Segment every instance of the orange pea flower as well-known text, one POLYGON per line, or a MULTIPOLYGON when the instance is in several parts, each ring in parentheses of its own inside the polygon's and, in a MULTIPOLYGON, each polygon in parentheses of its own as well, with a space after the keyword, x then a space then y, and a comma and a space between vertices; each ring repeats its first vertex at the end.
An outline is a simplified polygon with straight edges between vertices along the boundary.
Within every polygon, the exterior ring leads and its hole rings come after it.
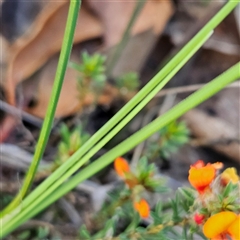
POLYGON ((224 171, 222 172, 221 177, 221 183, 225 186, 230 182, 234 183, 235 185, 239 180, 239 175, 238 177, 236 169, 232 167, 233 168, 228 168, 224 171))
POLYGON ((120 177, 124 178, 126 173, 130 172, 130 168, 128 163, 124 158, 120 157, 118 157, 114 162, 114 168, 117 173, 120 177))
POLYGON ((205 164, 202 160, 198 160, 195 164, 190 166, 189 175, 188 179, 190 183, 200 194, 204 193, 208 188, 209 190, 209 186, 215 178, 216 174, 216 170, 222 167, 222 164, 220 163, 210 164, 209 162, 206 166, 205 164))
POLYGON ((206 222, 203 227, 203 232, 205 236, 213 240, 223 240, 228 239, 227 236, 231 236, 232 240, 236 240, 240 239, 240 217, 235 214, 235 213, 228 211, 224 211, 222 212, 221 212, 211 216, 206 222))
POLYGON ((144 199, 142 199, 138 202, 134 202, 134 207, 135 209, 139 214, 142 218, 148 218, 150 214, 150 208, 146 200, 144 199))
POLYGON ((222 162, 218 162, 211 164, 216 170, 218 170, 222 169, 224 165, 223 164, 222 162))
POLYGON ((135 175, 131 172, 130 167, 128 163, 124 158, 120 157, 118 157, 114 162, 114 166, 115 170, 120 177, 124 179, 125 184, 130 188, 132 188, 138 185, 138 180, 135 175))

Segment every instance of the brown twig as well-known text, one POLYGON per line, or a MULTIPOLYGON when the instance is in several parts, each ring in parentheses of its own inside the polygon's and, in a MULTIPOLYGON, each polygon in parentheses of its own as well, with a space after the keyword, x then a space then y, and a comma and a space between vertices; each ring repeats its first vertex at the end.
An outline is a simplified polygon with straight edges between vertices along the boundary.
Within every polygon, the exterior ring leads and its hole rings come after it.
POLYGON ((60 236, 62 235, 55 229, 54 225, 51 224, 47 222, 36 220, 29 220, 28 222, 20 226, 17 230, 17 232, 26 230, 33 229, 37 227, 43 227, 49 229, 50 234, 53 236, 61 237, 60 236))
POLYGON ((218 52, 220 52, 224 54, 231 55, 239 55, 240 49, 240 45, 231 43, 216 39, 213 38, 215 37, 211 37, 204 45, 204 48, 209 49, 207 48, 212 49, 218 52))
MULTIPOLYGON (((196 91, 206 85, 204 84, 196 84, 194 85, 185 86, 166 89, 161 90, 155 97, 161 97, 170 94, 175 94, 191 92, 196 91)), ((237 81, 231 84, 224 88, 233 88, 240 87, 240 80, 237 81)))
POLYGON ((83 220, 82 219, 73 205, 68 201, 64 198, 61 198, 58 202, 58 203, 60 206, 64 211, 68 217, 74 225, 77 229, 78 228, 83 224, 83 220))
MULTIPOLYGON (((32 154, 26 151, 15 145, 9 144, 0 144, 1 160, 1 165, 7 166, 16 169, 20 169, 24 171, 26 171, 28 168, 32 160, 32 154)), ((49 166, 48 165, 48 163, 44 160, 43 159, 40 163, 40 166, 45 167, 49 166)))
POLYGON ((190 144, 195 147, 206 146, 212 147, 218 145, 229 145, 233 143, 236 143, 240 144, 240 139, 238 138, 225 138, 221 139, 218 139, 210 141, 209 141, 205 139, 194 139, 190 141, 190 144))
POLYGON ((1 100, 0 101, 0 108, 1 110, 6 112, 17 117, 18 118, 20 118, 26 121, 39 128, 41 128, 42 124, 42 120, 28 113, 21 110, 16 107, 9 104, 1 100))

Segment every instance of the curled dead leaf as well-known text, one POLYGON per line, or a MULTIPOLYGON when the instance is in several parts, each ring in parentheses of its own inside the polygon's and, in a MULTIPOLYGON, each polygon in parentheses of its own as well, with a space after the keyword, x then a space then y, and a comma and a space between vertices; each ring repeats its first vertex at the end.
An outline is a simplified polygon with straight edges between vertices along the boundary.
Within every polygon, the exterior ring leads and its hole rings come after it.
MULTIPOLYGON (((15 89, 17 84, 29 77, 41 67, 55 54, 60 51, 67 16, 69 1, 65 0, 60 2, 49 2, 44 9, 39 15, 28 33, 15 42, 11 47, 11 58, 9 61, 6 81, 7 99, 10 104, 15 104, 15 89)), ((99 2, 88 0, 87 2, 98 15, 102 22, 99 21, 89 10, 86 5, 82 5, 79 16, 74 38, 75 43, 105 35, 105 46, 109 47, 119 42, 134 9, 136 2, 126 1, 128 2, 99 2)), ((147 1, 134 26, 132 32, 133 35, 152 29, 153 34, 157 37, 162 31, 166 23, 173 13, 173 9, 171 1, 147 1)), ((66 73, 65 79, 57 108, 56 116, 58 117, 71 115, 79 111, 84 107, 92 103, 95 97, 88 94, 84 100, 79 101, 78 95, 79 93, 76 86, 77 73, 73 69, 68 69, 66 73)), ((28 112, 39 117, 44 117, 50 97, 57 64, 57 57, 53 57, 43 69, 40 75, 37 97, 37 104, 33 107, 23 107, 28 112)), ((118 90, 108 84, 106 88, 99 99, 99 104, 110 104, 119 93, 118 90)), ((143 59, 136 59, 134 53, 130 61, 139 61, 143 62, 143 59)), ((124 97, 130 98, 128 95, 124 97)))
MULTIPOLYGON (((53 55, 59 51, 61 47, 65 27, 69 4, 68 1, 61 1, 47 4, 40 14, 31 28, 33 32, 29 32, 24 36, 13 44, 10 50, 11 59, 9 59, 6 86, 8 97, 8 101, 11 105, 15 103, 15 88, 17 84, 33 74, 37 70, 53 55)), ((98 20, 83 7, 82 6, 79 16, 74 37, 74 43, 75 43, 101 36, 103 32, 102 27, 98 20)))
MULTIPOLYGON (((208 142, 212 142, 217 141, 223 139, 234 139, 238 137, 238 132, 229 123, 225 121, 220 118, 214 117, 208 115, 202 111, 194 109, 186 113, 183 117, 191 131, 191 133, 199 139, 208 142)), ((240 156, 239 154, 240 144, 236 142, 233 142, 229 144, 217 144, 210 146, 215 150, 223 154, 240 163, 240 156)))
MULTIPOLYGON (((133 11, 136 5, 136 1, 123 1, 125 2, 117 1, 102 1, 88 0, 90 7, 97 13, 99 17, 102 21, 105 28, 104 34, 105 38, 105 46, 108 47, 112 46, 118 43, 120 40, 127 25, 133 11)), ((155 35, 159 35, 164 28, 167 22, 173 13, 173 5, 171 1, 161 1, 159 0, 155 1, 147 0, 142 10, 133 27, 132 32, 132 36, 146 31, 152 29, 155 35)))

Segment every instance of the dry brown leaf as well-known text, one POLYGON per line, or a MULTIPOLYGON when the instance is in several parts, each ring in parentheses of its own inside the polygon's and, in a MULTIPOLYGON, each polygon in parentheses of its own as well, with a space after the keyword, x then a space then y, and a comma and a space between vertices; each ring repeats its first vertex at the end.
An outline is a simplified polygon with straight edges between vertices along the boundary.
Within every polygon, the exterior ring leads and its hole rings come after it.
MULTIPOLYGON (((159 0, 155 1, 148 0, 142 10, 135 22, 131 33, 132 35, 120 56, 117 63, 112 70, 111 77, 117 77, 122 74, 132 71, 139 72, 156 43, 167 22, 174 12, 172 1, 163 1, 159 0)), ((108 57, 107 62, 108 66, 112 59, 111 57, 114 52, 114 46, 120 41, 136 5, 136 1, 115 1, 111 2, 107 1, 100 1, 88 0, 89 5, 98 15, 102 21, 105 28, 104 35, 105 33, 105 47, 108 48, 107 53, 108 57)))
MULTIPOLYGON (((199 139, 208 142, 225 139, 234 139, 238 137, 237 131, 228 123, 220 118, 210 116, 206 114, 202 111, 194 109, 186 113, 183 117, 190 129, 193 135, 199 139)), ((221 145, 212 145, 211 147, 215 150, 227 156, 240 163, 240 147, 239 143, 234 142, 227 145, 219 144, 221 145)))
MULTIPOLYGON (((68 3, 64 2, 64 4, 59 4, 58 8, 50 14, 47 20, 42 24, 40 19, 41 27, 29 41, 22 41, 22 45, 18 43, 11 48, 16 50, 9 67, 7 82, 8 84, 9 96, 8 101, 14 104, 14 98, 15 88, 18 83, 31 75, 51 57, 55 53, 60 49, 64 28, 58 26, 65 26, 68 7, 68 3)), ((106 46, 110 46, 120 41, 123 32, 135 6, 135 2, 96 2, 90 1, 91 6, 96 10, 105 25, 105 30, 106 46)), ((137 34, 152 29, 153 35, 159 35, 173 12, 171 1, 148 1, 144 7, 133 29, 132 34, 137 34)), ((71 115, 79 111, 84 107, 94 102, 94 96, 88 94, 85 99, 80 102, 79 97, 79 93, 76 86, 77 73, 73 69, 68 69, 66 73, 65 79, 57 108, 56 115, 58 117, 71 115)), ((24 109, 35 116, 44 117, 50 97, 52 87, 57 64, 57 57, 54 57, 44 68, 40 76, 37 98, 37 105, 31 108, 24 109)), ((74 42, 78 42, 99 36, 104 33, 102 26, 86 9, 84 5, 81 9, 79 20, 76 31, 74 42)), ((99 104, 109 104, 119 94, 118 90, 108 85, 99 99, 99 104)))
MULTIPOLYGON (((34 24, 31 29, 33 29, 33 34, 29 33, 14 43, 11 49, 11 58, 9 62, 7 78, 7 83, 8 99, 9 103, 14 104, 15 94, 15 86, 21 81, 32 75, 37 70, 53 55, 60 50, 64 33, 69 4, 68 1, 61 1, 59 2, 50 3, 45 7, 46 11, 43 10, 34 24)), ((94 38, 102 35, 103 30, 101 25, 96 18, 89 13, 84 7, 82 7, 80 13, 77 24, 74 39, 74 43, 80 42, 85 40, 94 38)))
MULTIPOLYGON (((106 47, 112 46, 118 43, 120 40, 131 16, 134 9, 136 5, 136 1, 103 1, 87 0, 91 8, 98 14, 104 25, 105 29, 104 33, 105 37, 105 43, 106 47)), ((161 33, 167 22, 173 13, 173 5, 171 1, 163 1, 159 0, 155 1, 148 0, 146 3, 134 25, 132 30, 132 34, 135 35, 141 33, 150 29, 152 29, 155 35, 157 35, 161 33)))
POLYGON ((0 50, 0 54, 1 58, 0 59, 0 68, 3 64, 4 66, 7 62, 8 54, 8 49, 9 45, 8 43, 2 35, 0 35, 0 43, 1 45, 0 50))
MULTIPOLYGON (((27 108, 26 111, 36 116, 44 118, 51 94, 56 69, 58 61, 58 56, 55 56, 49 61, 40 74, 39 79, 39 84, 36 98, 38 103, 32 108, 27 108)), ((56 112, 56 116, 69 115, 73 112, 81 108, 81 105, 79 105, 77 88, 76 82, 77 76, 77 72, 70 68, 68 68, 66 72, 64 81, 57 108, 56 112)))

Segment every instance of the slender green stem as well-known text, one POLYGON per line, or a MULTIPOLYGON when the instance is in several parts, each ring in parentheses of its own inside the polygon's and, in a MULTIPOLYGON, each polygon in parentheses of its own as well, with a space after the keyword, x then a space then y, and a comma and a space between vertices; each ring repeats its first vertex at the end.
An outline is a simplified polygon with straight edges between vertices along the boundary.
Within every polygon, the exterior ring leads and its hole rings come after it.
MULTIPOLYGON (((135 107, 141 100, 145 98, 152 89, 156 88, 157 84, 163 80, 165 76, 174 69, 175 65, 182 61, 187 54, 192 50, 197 43, 196 41, 191 44, 182 50, 170 63, 170 64, 163 68, 161 72, 154 77, 136 96, 129 102, 105 125, 95 134, 77 151, 63 164, 53 173, 36 189, 26 198, 29 203, 33 201, 33 199, 39 196, 44 190, 49 188, 53 183, 78 161, 85 154, 105 135, 135 107)), ((199 35, 198 41, 202 40, 199 35)))
POLYGON ((149 95, 144 98, 119 124, 92 149, 80 160, 71 168, 60 178, 43 193, 38 198, 33 201, 29 201, 27 198, 22 204, 22 212, 19 214, 23 214, 24 209, 25 211, 25 206, 27 207, 27 211, 29 212, 35 208, 43 201, 49 197, 53 191, 57 189, 60 185, 81 167, 87 161, 97 152, 114 136, 146 105, 163 87, 181 68, 194 54, 204 43, 208 39, 210 35, 209 35, 203 39, 199 44, 195 46, 192 50, 179 65, 175 67, 173 71, 171 71, 169 75, 152 90, 153 91, 149 93, 149 95))
POLYGON ((136 6, 134 10, 126 28, 124 32, 121 40, 119 44, 117 45, 112 57, 111 56, 109 62, 108 60, 107 71, 106 69, 107 76, 111 76, 111 74, 125 47, 127 43, 131 33, 131 30, 136 20, 145 4, 146 0, 138 0, 136 4, 136 6))
POLYGON ((17 206, 20 205, 19 204, 27 193, 30 188, 36 172, 40 161, 42 157, 50 134, 58 101, 68 62, 72 46, 74 33, 75 28, 78 16, 80 5, 80 1, 72 0, 70 4, 69 12, 65 32, 62 47, 53 87, 51 96, 46 115, 43 124, 37 145, 35 151, 32 162, 27 173, 21 189, 19 193, 9 205, 1 212, 1 217, 8 213, 17 206))
POLYGON ((191 109, 195 107, 204 101, 218 92, 230 83, 240 78, 240 62, 231 68, 227 71, 216 78, 206 85, 201 89, 194 93, 174 107, 166 113, 149 124, 140 130, 99 158, 95 161, 62 185, 49 196, 44 199, 38 202, 37 200, 29 207, 18 214, 4 229, 4 235, 16 228, 19 225, 36 214, 71 190, 81 182, 87 179, 111 163, 115 158, 124 154, 133 148, 138 144, 146 139, 159 130, 191 109))
MULTIPOLYGON (((221 90, 226 86, 232 82, 240 78, 240 63, 238 63, 207 84, 201 89, 194 93, 167 112, 134 134, 102 156, 95 161, 90 165, 85 168, 80 172, 75 175, 54 192, 53 191, 52 195, 55 199, 48 198, 45 203, 48 205, 68 192, 76 186, 81 182, 87 179, 95 174, 110 164, 113 160, 119 156, 121 156, 149 137, 160 129, 181 116, 188 111, 192 109, 212 96, 221 90)), ((40 207, 42 210, 43 208, 41 205, 40 207)))
POLYGON ((90 151, 72 167, 69 170, 66 168, 64 173, 63 174, 58 180, 57 182, 53 183, 47 187, 45 187, 46 191, 43 193, 37 196, 37 197, 32 194, 25 199, 24 204, 20 207, 24 208, 24 206, 28 206, 34 202, 34 204, 36 204, 42 200, 40 199, 43 199, 48 195, 62 183, 75 172, 83 165, 98 151, 113 137, 140 111, 156 94, 180 69, 190 58, 204 43, 210 36, 212 34, 209 34, 203 39, 195 46, 191 50, 191 52, 186 55, 179 65, 174 68, 166 78, 161 81, 158 85, 154 87, 151 93, 147 96, 126 116, 120 124, 119 124, 107 135, 90 151))
MULTIPOLYGON (((1 234, 3 236, 13 229, 22 222, 26 220, 30 216, 43 209, 42 206, 47 206, 46 203, 52 202, 53 199, 56 199, 54 194, 50 197, 46 199, 32 212, 28 212, 28 208, 28 204, 32 206, 31 203, 35 201, 56 181, 67 171, 76 164, 81 157, 85 154, 115 126, 119 122, 135 107, 166 77, 184 58, 188 54, 190 53, 192 49, 210 33, 228 14, 238 3, 234 1, 229 1, 213 18, 182 50, 163 68, 161 72, 154 77, 139 93, 102 128, 81 148, 66 162, 60 167, 46 180, 25 199, 21 205, 19 209, 19 213, 12 211, 4 220, 6 224, 3 227, 1 234), (27 212, 23 212, 26 210, 27 212)), ((55 192, 59 191, 59 187, 57 191, 55 192)))
POLYGON ((222 21, 237 4, 238 3, 230 1, 216 14, 196 36, 170 61, 150 82, 131 100, 111 119, 95 134, 74 154, 63 164, 53 173, 36 189, 29 195, 27 199, 28 203, 32 202, 36 198, 41 195, 44 190, 49 188, 53 183, 78 161, 85 154, 101 139, 119 122, 150 92, 156 87, 158 83, 172 71, 176 65, 178 65, 191 50, 222 21))

